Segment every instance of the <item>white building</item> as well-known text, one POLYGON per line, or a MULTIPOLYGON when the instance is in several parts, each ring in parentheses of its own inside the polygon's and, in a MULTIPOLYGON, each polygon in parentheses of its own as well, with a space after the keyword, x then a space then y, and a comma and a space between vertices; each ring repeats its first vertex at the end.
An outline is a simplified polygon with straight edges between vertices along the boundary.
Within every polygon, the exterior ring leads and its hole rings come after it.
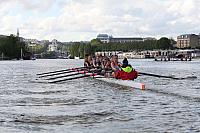
POLYGON ((49 46, 49 51, 54 52, 52 51, 57 52, 58 50, 58 41, 55 39, 54 38, 49 46))
POLYGON ((101 42, 105 43, 109 43, 110 41, 110 36, 109 36, 106 34, 100 34, 98 35, 97 36, 97 40, 98 38, 101 42))
POLYGON ((58 45, 58 41, 55 39, 53 39, 52 42, 52 44, 57 45, 58 45))
POLYGON ((156 38, 148 37, 144 38, 138 37, 116 37, 110 36, 107 34, 98 34, 97 36, 97 40, 98 38, 101 42, 106 43, 112 42, 113 43, 123 43, 138 42, 143 42, 147 40, 156 40, 156 38))
POLYGON ((54 52, 52 51, 57 52, 57 45, 51 44, 50 44, 48 48, 49 48, 49 51, 54 52))

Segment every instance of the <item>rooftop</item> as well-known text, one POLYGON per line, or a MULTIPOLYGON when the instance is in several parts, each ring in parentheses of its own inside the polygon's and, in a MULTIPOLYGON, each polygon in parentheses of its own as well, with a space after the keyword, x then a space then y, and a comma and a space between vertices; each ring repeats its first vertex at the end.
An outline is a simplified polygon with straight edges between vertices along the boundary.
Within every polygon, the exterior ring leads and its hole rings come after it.
POLYGON ((119 38, 113 38, 111 39, 120 40, 143 40, 143 38, 135 37, 128 37, 130 38, 126 37, 122 37, 124 38, 121 37, 119 38))
POLYGON ((104 37, 108 38, 109 37, 108 34, 98 34, 97 37, 98 38, 104 37))

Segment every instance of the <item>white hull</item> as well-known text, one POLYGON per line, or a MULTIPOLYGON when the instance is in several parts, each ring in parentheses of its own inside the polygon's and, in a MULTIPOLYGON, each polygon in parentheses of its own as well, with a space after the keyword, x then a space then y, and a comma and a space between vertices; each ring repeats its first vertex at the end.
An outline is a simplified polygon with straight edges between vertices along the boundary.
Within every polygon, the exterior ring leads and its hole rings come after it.
MULTIPOLYGON (((92 73, 86 73, 86 74, 74 71, 75 72, 73 73, 78 75, 79 73, 82 74, 83 77, 80 76, 71 77, 71 78, 78 79, 80 77, 80 78, 89 77, 94 77, 94 80, 95 79, 106 82, 116 84, 123 86, 132 87, 130 88, 145 90, 145 85, 142 83, 136 82, 132 80, 124 80, 112 78, 107 78, 103 76, 99 75, 95 75, 94 73, 94 76, 93 75, 92 73)), ((50 79, 54 81, 48 81, 44 79, 43 81, 36 79, 36 82, 49 83, 53 83, 60 82, 68 80, 73 80, 69 78, 67 78, 66 79, 64 75, 63 77, 61 76, 54 78, 57 80, 50 79)), ((66 74, 66 76, 66 77, 68 76, 66 74)))
POLYGON ((95 79, 110 83, 112 83, 120 85, 129 87, 138 89, 145 90, 145 85, 143 83, 139 83, 131 80, 125 80, 110 78, 105 78, 102 76, 97 75, 96 77, 95 75, 95 79))

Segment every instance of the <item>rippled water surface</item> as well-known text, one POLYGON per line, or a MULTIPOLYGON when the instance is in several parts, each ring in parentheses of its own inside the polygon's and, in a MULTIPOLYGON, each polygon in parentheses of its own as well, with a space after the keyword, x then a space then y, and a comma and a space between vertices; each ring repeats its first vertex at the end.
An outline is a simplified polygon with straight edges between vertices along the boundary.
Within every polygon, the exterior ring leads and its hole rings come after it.
POLYGON ((0 132, 17 132, 21 133, 34 132, 55 132, 64 133, 68 132, 73 133, 92 133, 111 132, 115 133, 146 132, 195 132, 200 132, 200 60, 194 60, 190 62, 156 62, 152 60, 128 60, 138 71, 143 72, 179 77, 197 76, 197 79, 189 79, 179 80, 160 78, 145 76, 141 76, 135 81, 142 82, 146 85, 147 90, 134 90, 130 88, 102 82, 91 78, 77 79, 55 84, 51 84, 43 82, 39 82, 40 80, 36 74, 44 72, 82 66, 83 60, 37 60, 33 61, 0 61, 1 78, 0 79, 0 132))

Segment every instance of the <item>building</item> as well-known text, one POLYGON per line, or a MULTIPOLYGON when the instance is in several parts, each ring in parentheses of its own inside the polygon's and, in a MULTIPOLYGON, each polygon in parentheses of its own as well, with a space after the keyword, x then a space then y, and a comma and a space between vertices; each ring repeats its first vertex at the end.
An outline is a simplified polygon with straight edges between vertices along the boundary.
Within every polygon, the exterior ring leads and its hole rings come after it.
POLYGON ((98 36, 97 34, 97 39, 101 40, 101 42, 106 43, 112 42, 113 43, 120 43, 135 42, 142 42, 148 40, 157 40, 155 38, 149 37, 145 38, 137 37, 116 37, 110 36, 107 34, 99 34, 98 36))
POLYGON ((49 51, 54 52, 52 51, 57 52, 57 45, 53 44, 51 44, 48 46, 49 50, 49 51))
POLYGON ((52 51, 57 52, 58 50, 58 41, 55 39, 53 39, 51 43, 50 45, 49 43, 49 51, 54 52, 52 51))
POLYGON ((156 38, 152 37, 147 37, 142 39, 144 39, 144 41, 149 40, 155 40, 153 41, 158 40, 156 38))
POLYGON ((179 48, 195 48, 199 46, 199 36, 194 34, 184 34, 177 37, 177 43, 176 47, 179 48))
POLYGON ((4 35, 0 35, 0 38, 7 38, 9 36, 4 35))
POLYGON ((111 38, 110 41, 111 42, 117 43, 121 43, 134 42, 141 42, 145 40, 142 38, 111 38))
POLYGON ((58 45, 58 41, 55 39, 53 39, 52 42, 52 44, 57 45, 58 45))
POLYGON ((98 38, 101 42, 105 43, 109 43, 110 42, 110 38, 112 38, 106 34, 98 34, 97 36, 97 40, 98 38))

